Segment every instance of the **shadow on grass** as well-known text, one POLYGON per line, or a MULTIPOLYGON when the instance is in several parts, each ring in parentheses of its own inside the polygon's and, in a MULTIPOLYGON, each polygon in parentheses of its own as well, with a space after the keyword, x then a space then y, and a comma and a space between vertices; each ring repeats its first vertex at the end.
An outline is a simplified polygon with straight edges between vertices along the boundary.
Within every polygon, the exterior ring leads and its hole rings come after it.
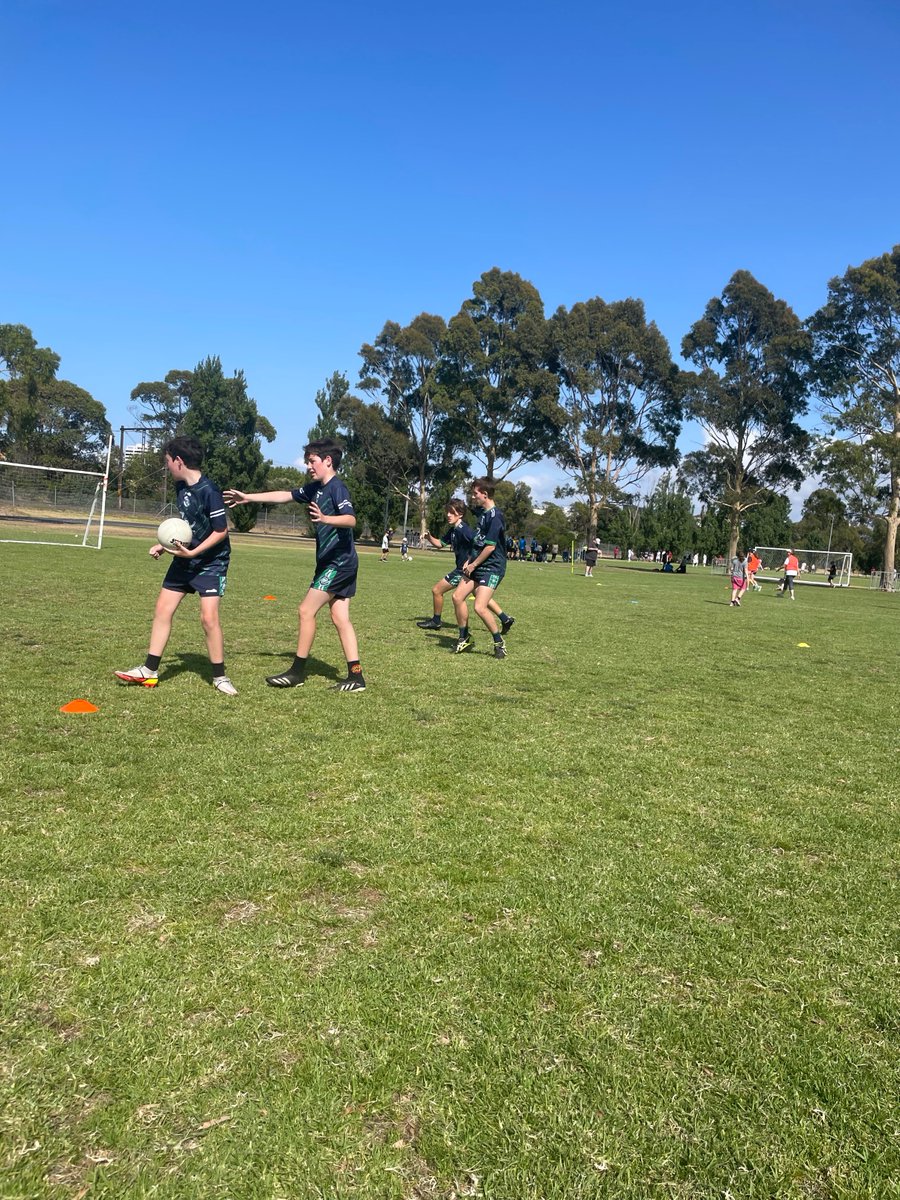
MULTIPOLYGON (((168 682, 185 673, 195 674, 211 682, 211 669, 208 657, 195 653, 177 653, 170 664, 163 666, 160 672, 160 682, 168 682)), ((333 680, 344 679, 344 673, 334 666, 311 657, 307 661, 306 675, 307 679, 318 676, 333 680)), ((293 655, 271 652, 256 652, 253 657, 277 659, 284 663, 283 669, 287 670, 293 663, 293 655)), ((242 656, 234 654, 230 654, 231 661, 242 656)), ((274 669, 271 674, 279 673, 274 669)))

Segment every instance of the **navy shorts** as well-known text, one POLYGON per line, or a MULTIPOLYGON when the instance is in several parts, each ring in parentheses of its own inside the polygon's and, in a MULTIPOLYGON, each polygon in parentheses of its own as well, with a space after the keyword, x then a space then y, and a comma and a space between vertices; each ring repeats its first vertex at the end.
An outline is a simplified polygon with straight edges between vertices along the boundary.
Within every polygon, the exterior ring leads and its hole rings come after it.
POLYGON ((463 577, 461 568, 457 568, 447 573, 444 577, 444 581, 454 587, 462 581, 463 577))
POLYGON ((475 582, 476 588, 484 586, 496 590, 499 586, 503 579, 504 575, 494 571, 479 569, 472 574, 471 579, 475 582))
POLYGON ((195 593, 201 596, 210 596, 223 597, 227 580, 226 572, 220 567, 213 566, 194 569, 182 565, 179 560, 171 564, 162 584, 163 589, 189 594, 195 593))
POLYGON ((355 564, 352 568, 336 567, 332 566, 323 568, 317 572, 310 586, 312 590, 323 591, 336 598, 352 598, 356 593, 358 568, 355 564))

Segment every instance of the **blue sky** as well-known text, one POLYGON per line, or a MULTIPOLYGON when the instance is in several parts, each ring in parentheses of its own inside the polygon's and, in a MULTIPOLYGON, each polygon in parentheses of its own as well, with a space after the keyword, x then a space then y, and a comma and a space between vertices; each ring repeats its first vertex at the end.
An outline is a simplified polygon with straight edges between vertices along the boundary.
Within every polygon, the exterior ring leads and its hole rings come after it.
MULTIPOLYGON (((391 4, 181 3, 129 6, 98 0, 6 0, 0 97, 6 114, 0 230, 0 322, 23 323, 63 357, 60 372, 102 401, 114 426, 128 424, 131 387, 217 353, 227 372, 242 367, 260 410, 279 431, 268 453, 278 463, 293 462, 315 417, 313 395, 335 369, 358 379, 358 350, 390 319, 405 323, 423 310, 453 316, 481 273, 494 266, 518 272, 538 286, 548 311, 592 297, 639 296, 677 353, 683 335, 736 269, 747 269, 804 317, 823 302, 828 278, 900 241, 900 158, 898 154, 900 5, 873 0, 848 5, 804 0, 626 5, 596 3, 391 4)), ((525 471, 539 501, 551 498, 554 471, 543 465, 525 471)), ((681 448, 697 445, 697 431, 687 430, 681 448)))

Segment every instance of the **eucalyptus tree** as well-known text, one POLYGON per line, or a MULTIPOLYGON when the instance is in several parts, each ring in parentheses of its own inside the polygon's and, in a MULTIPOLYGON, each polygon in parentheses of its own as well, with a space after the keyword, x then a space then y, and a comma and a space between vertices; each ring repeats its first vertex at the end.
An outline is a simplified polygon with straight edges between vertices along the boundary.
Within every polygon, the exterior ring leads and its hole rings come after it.
POLYGON ((360 388, 369 394, 383 397, 386 416, 390 424, 405 435, 411 448, 414 474, 409 491, 416 504, 420 536, 428 527, 428 497, 431 489, 465 466, 454 451, 441 376, 443 346, 447 326, 440 316, 422 313, 405 327, 391 321, 387 322, 373 344, 364 344, 359 353, 363 361, 360 374, 360 388))
POLYGON ((824 480, 851 499, 857 509, 879 517, 884 523, 883 570, 888 579, 896 566, 897 533, 900 522, 900 244, 890 252, 851 268, 829 282, 826 304, 808 321, 814 342, 814 369, 825 420, 836 436, 819 446, 819 467, 824 480))
POLYGON ((800 486, 811 438, 798 419, 807 412, 809 336, 786 302, 778 299, 747 271, 736 271, 720 297, 714 297, 682 341, 682 355, 699 369, 686 378, 684 416, 699 423, 706 437, 705 447, 684 457, 679 477, 704 501, 727 509, 729 520, 728 558, 735 554, 744 513, 764 501, 770 491, 800 486))
POLYGON ((0 329, 0 449, 8 451, 15 445, 20 456, 32 453, 27 447, 28 438, 41 427, 41 403, 38 397, 39 388, 55 379, 60 363, 60 356, 47 347, 39 348, 30 328, 20 324, 1 324, 0 329))
POLYGON ((680 429, 679 369, 673 363, 668 343, 655 324, 647 321, 642 300, 630 299, 608 303, 598 297, 575 305, 569 311, 561 306, 550 320, 550 358, 559 380, 559 400, 553 411, 558 434, 556 460, 572 482, 556 491, 559 497, 584 497, 589 509, 589 537, 595 537, 600 509, 623 505, 651 469, 675 465, 678 455, 675 443, 680 429))
MULTIPOLYGON (((259 415, 255 401, 248 396, 246 380, 241 370, 226 378, 219 357, 209 357, 198 364, 192 375, 190 403, 182 422, 181 433, 198 438, 205 451, 204 470, 222 487, 233 487, 250 493, 264 489, 269 465, 262 453, 258 429, 259 415)), ((258 506, 249 504, 231 510, 235 526, 240 532, 252 529, 256 522, 258 506)))
POLYGON ((486 474, 502 480, 518 467, 541 459, 551 451, 555 433, 551 415, 558 387, 554 373, 547 367, 547 330, 543 302, 535 286, 514 273, 493 268, 473 283, 473 296, 464 302, 459 313, 450 320, 444 345, 444 378, 459 443, 483 465, 486 474))

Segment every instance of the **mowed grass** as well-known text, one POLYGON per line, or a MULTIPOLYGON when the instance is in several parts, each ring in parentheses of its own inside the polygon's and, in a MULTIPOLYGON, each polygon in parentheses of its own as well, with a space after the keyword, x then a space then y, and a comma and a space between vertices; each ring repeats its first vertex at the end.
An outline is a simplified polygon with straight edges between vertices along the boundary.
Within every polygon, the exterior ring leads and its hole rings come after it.
POLYGON ((307 686, 287 693, 266 688, 262 677, 288 664, 296 641, 296 605, 312 573, 310 550, 237 541, 223 611, 228 669, 241 694, 232 700, 212 690, 195 601, 184 601, 156 690, 119 686, 111 671, 142 661, 161 572, 138 540, 112 538, 101 553, 2 546, 2 921, 2 1197, 171 1197, 564 1200, 586 1197, 897 1197, 897 831, 900 601, 868 592, 800 588, 794 604, 766 589, 730 610, 726 581, 699 571, 677 578, 602 562, 592 582, 562 567, 512 563, 499 597, 517 620, 501 663, 475 618, 475 653, 450 655, 455 633, 423 634, 414 619, 430 614, 430 585, 450 566, 447 555, 418 553, 411 564, 364 555, 353 611, 369 690, 355 697, 326 690, 345 670, 335 632, 323 617, 307 686), (75 697, 100 706, 92 716, 58 712, 75 697))

